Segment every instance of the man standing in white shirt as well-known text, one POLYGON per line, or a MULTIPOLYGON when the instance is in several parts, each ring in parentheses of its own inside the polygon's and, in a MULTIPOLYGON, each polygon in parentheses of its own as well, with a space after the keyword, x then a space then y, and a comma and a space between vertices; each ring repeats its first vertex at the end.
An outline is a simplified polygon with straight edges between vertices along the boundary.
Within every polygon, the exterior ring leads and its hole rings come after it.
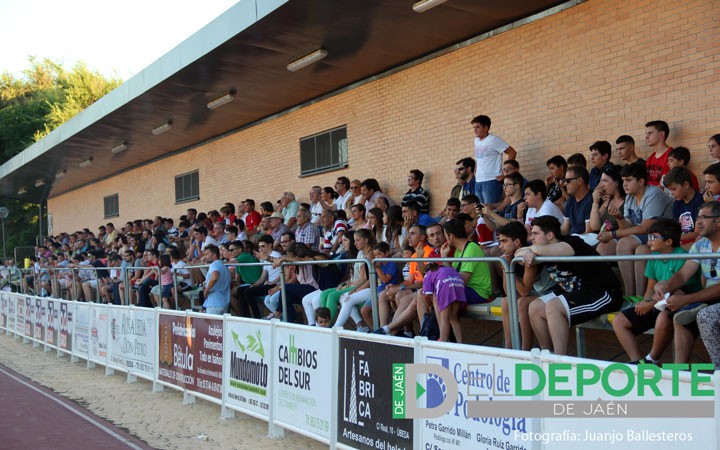
POLYGON ((474 154, 476 161, 476 181, 475 192, 482 204, 495 204, 501 200, 502 192, 502 173, 503 153, 507 154, 509 160, 514 160, 517 154, 516 150, 499 137, 489 133, 491 119, 484 115, 479 115, 471 121, 475 134, 474 143, 474 154))

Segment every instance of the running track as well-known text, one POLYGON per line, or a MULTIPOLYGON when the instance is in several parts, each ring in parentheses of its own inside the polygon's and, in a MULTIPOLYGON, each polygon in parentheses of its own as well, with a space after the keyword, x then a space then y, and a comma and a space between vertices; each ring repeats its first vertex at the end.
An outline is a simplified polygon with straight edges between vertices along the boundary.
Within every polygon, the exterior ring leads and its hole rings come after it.
POLYGON ((62 450, 79 448, 113 450, 117 449, 128 450, 152 449, 148 445, 72 402, 0 365, 0 448, 4 450, 25 449, 41 450, 45 449, 62 450))

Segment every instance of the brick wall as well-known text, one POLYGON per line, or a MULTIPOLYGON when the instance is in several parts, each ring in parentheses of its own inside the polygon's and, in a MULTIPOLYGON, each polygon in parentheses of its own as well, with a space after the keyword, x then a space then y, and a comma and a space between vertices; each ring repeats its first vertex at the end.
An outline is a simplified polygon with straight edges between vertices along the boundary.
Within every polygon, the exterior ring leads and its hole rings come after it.
POLYGON ((555 154, 585 153, 592 142, 630 133, 636 140, 640 156, 649 154, 644 142, 644 122, 655 119, 667 120, 671 128, 669 145, 684 145, 692 151, 691 168, 699 174, 708 163, 707 138, 720 131, 720 27, 717 20, 720 3, 714 0, 675 1, 665 0, 592 0, 567 10, 424 63, 215 142, 49 200, 55 233, 104 224, 102 199, 107 195, 119 193, 120 217, 112 220, 117 223, 158 215, 178 218, 189 206, 204 211, 246 198, 275 201, 284 190, 292 190, 304 202, 311 185, 332 186, 336 177, 377 178, 388 195, 398 200, 404 191, 407 171, 417 167, 426 173, 426 184, 433 196, 433 212, 440 210, 454 182, 453 169, 455 160, 471 155, 473 134, 469 121, 476 114, 487 114, 493 119, 492 131, 516 147, 523 174, 528 178, 545 178, 545 159, 555 154), (347 169, 299 179, 299 138, 347 123, 350 165, 347 169), (174 201, 174 176, 195 169, 200 171, 200 201, 176 205, 174 201))

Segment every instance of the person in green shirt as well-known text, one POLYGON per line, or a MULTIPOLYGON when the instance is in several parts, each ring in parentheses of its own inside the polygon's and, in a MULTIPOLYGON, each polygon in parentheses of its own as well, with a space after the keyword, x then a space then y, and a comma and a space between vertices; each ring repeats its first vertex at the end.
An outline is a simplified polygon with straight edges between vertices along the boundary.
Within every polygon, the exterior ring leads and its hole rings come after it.
MULTIPOLYGON (((454 268, 464 280, 467 304, 489 303, 492 289, 490 270, 487 262, 454 262, 445 264, 454 268)), ((451 219, 443 225, 446 240, 441 249, 441 257, 449 257, 452 248, 456 249, 451 257, 461 258, 485 257, 483 250, 478 244, 469 240, 464 224, 456 219, 451 219)))
MULTIPOLYGON (((260 264, 253 266, 235 266, 235 278, 232 289, 231 298, 235 298, 235 296, 238 286, 243 285, 252 285, 260 278, 263 268, 260 264)), ((255 263, 260 262, 253 255, 254 245, 249 241, 233 241, 228 246, 228 250, 236 263, 255 263)))
MULTIPOLYGON (((635 305, 625 309, 614 318, 613 328, 620 343, 623 347, 632 363, 657 363, 672 340, 673 332, 673 313, 667 309, 661 310, 654 307, 657 301, 653 300, 654 288, 658 282, 668 280, 682 267, 686 260, 674 259, 667 260, 652 260, 647 262, 645 273, 648 282, 643 300, 635 305), (654 328, 653 344, 650 353, 643 358, 635 336, 654 328)), ((688 252, 680 246, 682 232, 680 223, 676 219, 660 218, 649 227, 648 244, 653 254, 679 254, 688 252)), ((702 288, 699 271, 694 276, 690 278, 679 293, 690 294, 698 291, 702 288)))

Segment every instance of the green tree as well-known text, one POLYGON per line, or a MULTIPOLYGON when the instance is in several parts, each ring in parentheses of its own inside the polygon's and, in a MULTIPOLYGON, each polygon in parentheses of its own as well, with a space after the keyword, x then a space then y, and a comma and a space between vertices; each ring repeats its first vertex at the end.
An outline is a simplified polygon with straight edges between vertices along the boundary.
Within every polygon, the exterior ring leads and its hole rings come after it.
MULTIPOLYGON (((71 71, 66 71, 60 63, 49 59, 39 60, 30 56, 29 61, 30 67, 23 72, 20 78, 6 72, 0 75, 0 164, 4 163, 46 135, 122 83, 117 77, 107 78, 98 72, 89 70, 84 62, 78 62, 71 71)), ((7 198, 0 198, 0 206, 4 205, 10 210, 6 226, 7 252, 11 254, 14 247, 34 244, 38 232, 38 206, 7 198)))

